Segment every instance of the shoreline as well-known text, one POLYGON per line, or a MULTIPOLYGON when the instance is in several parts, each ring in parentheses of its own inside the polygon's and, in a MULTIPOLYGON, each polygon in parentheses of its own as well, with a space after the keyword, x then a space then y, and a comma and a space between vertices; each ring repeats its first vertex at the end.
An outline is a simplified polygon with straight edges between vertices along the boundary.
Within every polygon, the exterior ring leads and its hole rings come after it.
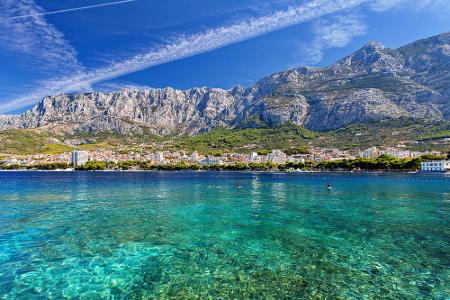
POLYGON ((411 171, 368 171, 364 170, 358 171, 326 170, 308 171, 294 172, 282 170, 187 170, 116 170, 75 170, 71 169, 65 170, 49 170, 27 169, 0 169, 0 172, 6 173, 10 172, 21 173, 37 172, 38 173, 186 173, 190 172, 197 173, 252 173, 283 174, 293 174, 291 175, 309 174, 362 174, 360 175, 369 174, 378 175, 387 174, 432 175, 450 175, 450 172, 433 172, 411 171))

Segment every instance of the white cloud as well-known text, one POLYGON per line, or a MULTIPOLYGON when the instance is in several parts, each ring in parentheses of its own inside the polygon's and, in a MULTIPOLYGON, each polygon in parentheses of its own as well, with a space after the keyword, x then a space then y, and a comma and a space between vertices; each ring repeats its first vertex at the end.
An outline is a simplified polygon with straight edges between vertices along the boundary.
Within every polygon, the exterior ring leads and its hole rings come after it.
POLYGON ((0 33, 0 47, 13 52, 18 52, 33 57, 36 67, 56 70, 63 70, 67 72, 81 71, 83 68, 77 59, 77 54, 74 48, 68 43, 63 34, 45 20, 42 16, 38 15, 43 10, 32 0, 0 0, 0 33), (25 20, 8 19, 10 16, 29 14, 31 16, 25 20))
POLYGON ((312 0, 307 3, 276 12, 270 15, 252 18, 230 25, 208 30, 203 32, 189 35, 180 36, 169 43, 154 48, 125 60, 113 62, 107 66, 56 80, 41 82, 40 87, 24 96, 20 96, 6 103, 0 105, 0 112, 6 112, 30 105, 47 95, 62 93, 80 90, 99 82, 108 80, 158 65, 185 58, 216 49, 265 34, 270 32, 315 19, 330 14, 345 10, 359 5, 369 0, 312 0))
POLYGON ((320 20, 314 25, 315 39, 311 45, 307 45, 303 50, 307 57, 302 61, 306 64, 316 64, 322 60, 324 49, 344 47, 355 37, 364 35, 368 32, 366 26, 359 15, 341 15, 325 20, 320 20))

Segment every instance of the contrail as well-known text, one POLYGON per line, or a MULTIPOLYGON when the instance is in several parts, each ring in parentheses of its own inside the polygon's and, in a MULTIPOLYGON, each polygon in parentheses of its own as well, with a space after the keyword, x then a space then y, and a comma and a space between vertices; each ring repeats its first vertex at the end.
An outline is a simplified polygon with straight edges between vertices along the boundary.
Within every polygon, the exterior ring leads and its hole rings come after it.
POLYGON ((38 13, 23 15, 19 16, 15 16, 7 18, 9 20, 16 19, 29 18, 27 17, 39 16, 50 15, 62 13, 75 11, 88 9, 102 7, 115 5, 127 3, 131 2, 135 2, 137 0, 123 0, 121 1, 111 2, 93 5, 74 8, 55 11, 53 11, 38 13))

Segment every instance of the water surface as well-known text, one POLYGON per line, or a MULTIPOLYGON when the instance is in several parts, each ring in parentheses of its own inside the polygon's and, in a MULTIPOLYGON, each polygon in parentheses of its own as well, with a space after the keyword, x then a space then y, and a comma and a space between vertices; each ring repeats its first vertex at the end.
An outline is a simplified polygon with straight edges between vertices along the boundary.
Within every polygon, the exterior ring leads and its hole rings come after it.
POLYGON ((207 172, 102 172, 98 173, 48 172, 0 172, 0 298, 13 299, 74 298, 91 299, 204 298, 333 298, 450 299, 450 177, 443 175, 286 174, 207 172), (331 183, 333 190, 325 188, 331 183))

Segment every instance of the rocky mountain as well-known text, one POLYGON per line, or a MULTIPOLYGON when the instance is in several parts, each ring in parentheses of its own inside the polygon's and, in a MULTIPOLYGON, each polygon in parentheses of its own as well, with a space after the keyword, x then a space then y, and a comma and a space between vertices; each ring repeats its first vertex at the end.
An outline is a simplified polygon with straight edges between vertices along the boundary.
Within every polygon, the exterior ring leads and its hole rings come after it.
POLYGON ((141 90, 127 89, 112 93, 86 93, 78 95, 60 95, 47 97, 21 116, 0 116, 0 129, 17 128, 40 128, 73 132, 112 131, 122 133, 139 133, 146 132, 163 135, 178 134, 195 134, 224 126, 235 127, 270 126, 274 127, 290 122, 317 131, 333 130, 349 124, 405 117, 435 121, 450 120, 450 32, 441 35, 418 41, 397 49, 389 49, 376 42, 370 42, 362 48, 332 65, 324 68, 298 68, 271 75, 247 88, 237 87, 231 90, 208 88, 195 88, 183 91, 170 88, 141 90))

